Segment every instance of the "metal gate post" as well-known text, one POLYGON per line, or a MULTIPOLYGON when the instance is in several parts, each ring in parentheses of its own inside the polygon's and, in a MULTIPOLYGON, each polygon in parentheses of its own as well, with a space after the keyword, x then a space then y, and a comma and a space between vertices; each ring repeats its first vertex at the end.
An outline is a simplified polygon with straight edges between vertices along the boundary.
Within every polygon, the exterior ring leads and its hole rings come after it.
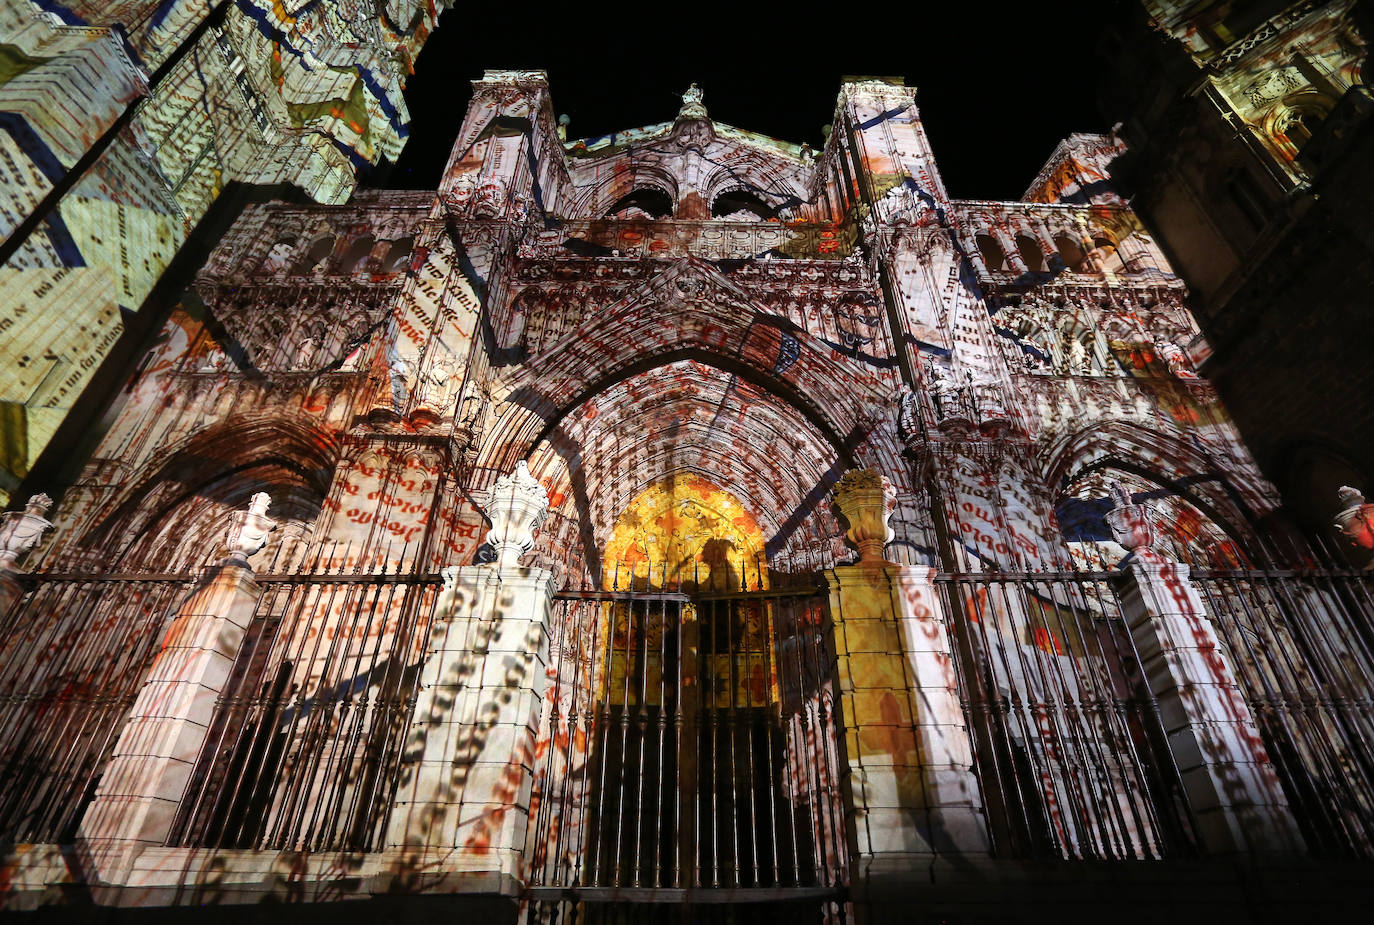
POLYGON ((533 544, 533 532, 547 510, 547 495, 521 463, 516 474, 498 479, 487 508, 494 526, 486 539, 497 551, 496 563, 444 569, 445 586, 435 613, 406 755, 411 776, 399 786, 386 837, 387 848, 400 849, 410 862, 431 873, 497 875, 496 890, 510 895, 518 888, 527 838, 536 737, 547 679, 553 574, 544 569, 519 567, 517 558, 533 544))
POLYGON ((1305 847, 1250 710, 1242 695, 1229 654, 1219 642, 1198 593, 1189 580, 1189 567, 1151 549, 1155 534, 1148 507, 1130 503, 1129 494, 1116 483, 1111 487, 1116 506, 1106 517, 1117 540, 1134 554, 1118 584, 1122 610, 1141 662, 1141 670, 1159 704, 1161 720, 1205 849, 1214 855, 1241 852, 1302 852, 1305 847))
POLYGON ((248 511, 238 513, 228 539, 231 554, 218 565, 206 569, 201 587, 184 602, 174 617, 99 783, 94 801, 83 818, 76 840, 98 883, 116 884, 127 883, 139 854, 146 848, 164 845, 169 838, 184 792, 204 745, 217 702, 226 685, 262 593, 247 558, 261 550, 275 525, 265 515, 270 500, 264 492, 255 496, 248 511))
POLYGON ((859 879, 870 873, 912 871, 917 855, 928 862, 932 854, 987 855, 989 846, 973 764, 971 741, 959 701, 952 649, 941 615, 941 605, 933 584, 934 569, 899 565, 882 559, 890 486, 872 469, 848 472, 836 489, 836 503, 851 525, 848 536, 862 552, 859 563, 829 571, 839 685, 848 765, 840 770, 851 805, 859 879))

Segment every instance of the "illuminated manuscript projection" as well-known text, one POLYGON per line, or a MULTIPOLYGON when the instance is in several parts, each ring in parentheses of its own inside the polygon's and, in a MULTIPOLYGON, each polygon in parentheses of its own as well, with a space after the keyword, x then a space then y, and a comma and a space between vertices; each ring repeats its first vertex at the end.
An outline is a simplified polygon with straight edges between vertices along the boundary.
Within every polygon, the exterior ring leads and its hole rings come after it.
MULTIPOLYGON (((1369 806, 1365 780, 1326 773, 1351 766, 1370 719, 1337 697, 1318 718, 1273 706, 1271 684, 1293 692, 1364 662, 1340 594, 1312 577, 1282 593, 1254 578, 1278 549, 1254 530, 1277 506, 1196 363, 1207 351, 1167 262, 1106 178, 1116 139, 1078 134, 1063 142, 1020 203, 949 199, 909 87, 888 78, 843 83, 823 150, 814 151, 715 122, 694 85, 673 120, 596 139, 563 139, 543 71, 489 71, 479 80, 437 192, 356 192, 346 203, 252 205, 237 218, 195 280, 214 323, 177 313, 129 383, 129 395, 75 487, 6 520, 8 562, 33 549, 30 584, 0 583, 14 615, 0 663, 4 757, 25 756, 0 802, 6 838, 44 846, 75 837, 85 866, 73 874, 59 849, 30 851, 23 883, 96 876, 125 902, 255 902, 298 893, 496 891, 540 904, 693 901, 690 891, 727 888, 822 905, 830 923, 863 897, 854 870, 926 878, 937 856, 1132 860, 1301 850, 1290 800, 1319 798, 1309 779, 1342 780, 1348 806, 1369 806), (46 642, 77 620, 96 627, 70 648, 46 642), (98 593, 63 583, 86 568, 108 573, 98 593), (1330 628, 1323 647, 1292 645, 1315 626, 1330 628)), ((1369 829, 1321 830, 1347 853, 1370 853, 1369 829)), ((783 902, 758 921, 787 921, 783 902)))
POLYGON ((353 188, 355 167, 398 156, 409 130, 402 85, 443 4, 407 0, 382 4, 337 0, 282 4, 263 0, 127 0, 117 3, 0 0, 0 227, 6 239, 0 282, 0 358, 6 371, 0 385, 0 491, 4 496, 27 471, 123 329, 122 314, 138 310, 190 232, 229 182, 294 184, 318 202, 343 203, 353 188))

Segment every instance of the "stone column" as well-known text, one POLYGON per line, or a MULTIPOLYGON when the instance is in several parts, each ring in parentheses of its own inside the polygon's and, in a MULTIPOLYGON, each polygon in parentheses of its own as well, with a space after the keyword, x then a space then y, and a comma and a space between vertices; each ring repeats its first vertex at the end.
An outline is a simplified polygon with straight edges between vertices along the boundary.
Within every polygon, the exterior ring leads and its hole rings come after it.
POLYGON ((493 525, 485 540, 496 550, 496 562, 444 569, 445 586, 436 610, 407 752, 408 770, 397 793, 386 840, 388 848, 400 849, 410 864, 427 871, 496 873, 508 888, 519 873, 527 833, 536 737, 547 680, 550 609, 554 575, 545 569, 520 567, 518 558, 533 545, 533 533, 547 512, 547 494, 521 462, 514 474, 497 479, 485 510, 493 525))
POLYGON ((1142 673, 1157 702, 1167 741, 1180 771, 1184 790, 1197 822, 1202 845, 1210 854, 1300 852, 1304 845, 1253 718, 1237 684, 1229 654, 1219 642, 1196 589, 1190 584, 1188 567, 1153 550, 1154 531, 1149 508, 1131 502, 1129 492, 1113 482, 1114 509, 1106 515, 1114 536, 1134 554, 1118 585, 1125 619, 1140 659, 1142 673))
POLYGON ((841 771, 850 805, 856 852, 856 884, 871 875, 907 873, 939 853, 984 854, 989 850, 973 763, 970 738, 959 703, 951 644, 941 619, 941 606, 933 585, 934 569, 899 565, 883 559, 883 547, 892 534, 887 525, 893 495, 889 483, 872 469, 847 472, 835 490, 836 503, 851 526, 847 535, 862 553, 858 564, 838 567, 828 573, 847 764, 841 771))
POLYGON ((218 700, 223 692, 262 593, 248 560, 263 548, 274 524, 265 514, 271 500, 265 492, 254 495, 249 510, 238 512, 226 538, 230 554, 218 565, 206 569, 197 588, 173 618, 103 774, 93 802, 84 817, 76 839, 100 883, 118 883, 126 878, 134 861, 143 849, 167 843, 188 782, 200 755, 218 700))
POLYGON ((19 568, 19 559, 36 547, 53 528, 53 524, 45 518, 52 505, 52 499, 41 493, 31 497, 22 512, 8 512, 0 516, 0 616, 4 615, 23 597, 25 590, 18 577, 22 572, 19 568))
POLYGON ((1003 249, 1005 255, 1007 268, 1019 276, 1028 272, 1028 268, 1021 256, 1019 248, 1013 235, 1003 226, 993 226, 990 232, 997 242, 1003 249))

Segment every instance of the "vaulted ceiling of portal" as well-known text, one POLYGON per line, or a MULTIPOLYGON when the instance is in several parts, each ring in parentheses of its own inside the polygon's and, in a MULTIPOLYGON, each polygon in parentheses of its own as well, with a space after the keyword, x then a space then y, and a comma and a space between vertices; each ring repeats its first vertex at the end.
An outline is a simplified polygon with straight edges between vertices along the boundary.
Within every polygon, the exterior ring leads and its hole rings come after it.
POLYGON ((557 513, 546 529, 549 554, 572 548, 576 557, 595 564, 612 526, 627 505, 646 488, 679 473, 697 473, 740 499, 758 521, 770 550, 794 549, 832 535, 836 527, 828 508, 828 493, 844 467, 835 448, 796 408, 745 380, 702 362, 681 359, 634 375, 585 400, 554 427, 531 455, 531 469, 547 484, 557 513))

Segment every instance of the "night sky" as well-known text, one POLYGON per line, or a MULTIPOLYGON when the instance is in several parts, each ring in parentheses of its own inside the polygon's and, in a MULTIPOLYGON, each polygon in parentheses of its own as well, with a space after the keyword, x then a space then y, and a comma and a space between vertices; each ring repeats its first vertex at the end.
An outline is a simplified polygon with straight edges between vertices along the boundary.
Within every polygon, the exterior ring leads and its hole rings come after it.
POLYGON ((515 2, 467 4, 446 12, 422 52, 405 91, 412 117, 411 137, 399 162, 374 172, 366 183, 397 188, 434 189, 468 103, 471 81, 488 68, 541 68, 548 71, 555 112, 571 116, 569 138, 583 138, 673 119, 689 82, 698 82, 714 120, 820 149, 822 126, 830 120, 842 75, 901 76, 918 89, 917 101, 947 187, 954 198, 1018 199, 1059 141, 1074 131, 1105 132, 1110 123, 1097 109, 1097 90, 1106 66, 1098 51, 1103 30, 1136 14, 1135 0, 946 4, 922 13, 922 3, 870 4, 841 0, 806 16, 778 4, 710 8, 704 4, 660 1, 624 10, 587 2, 551 10, 515 2))

